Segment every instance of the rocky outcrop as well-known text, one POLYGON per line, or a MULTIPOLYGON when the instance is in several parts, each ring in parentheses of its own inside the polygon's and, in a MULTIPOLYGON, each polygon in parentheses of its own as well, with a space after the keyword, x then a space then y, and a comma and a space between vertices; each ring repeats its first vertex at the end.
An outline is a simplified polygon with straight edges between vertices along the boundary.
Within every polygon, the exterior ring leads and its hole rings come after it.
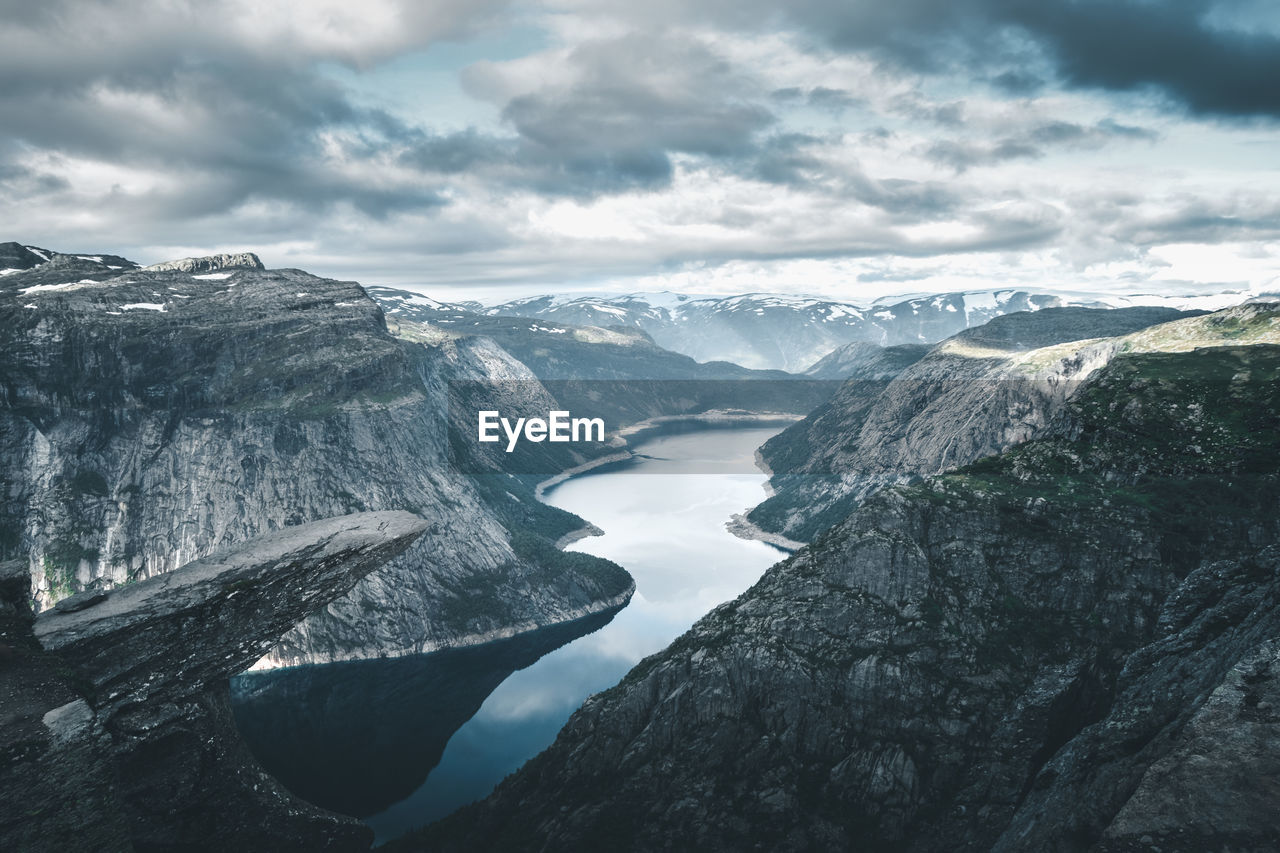
MULTIPOLYGON (((459 462, 460 436, 473 437, 475 412, 454 398, 457 379, 522 389, 515 411, 542 401, 527 391, 538 383, 529 370, 493 344, 478 339, 427 344, 393 338, 378 307, 357 284, 320 278, 295 270, 236 269, 202 276, 179 271, 111 270, 92 261, 61 255, 48 263, 0 279, 0 554, 28 560, 36 605, 43 609, 83 589, 121 588, 287 525, 358 511, 408 510, 425 519, 433 533, 364 579, 345 595, 289 632, 263 662, 264 667, 407 654, 472 643, 598 613, 627 600, 630 577, 605 561, 567 563, 549 544, 583 522, 535 500, 532 483, 491 467, 480 473, 459 462)), ((567 453, 548 463, 567 468, 582 459, 567 453)))
POLYGON ((31 621, 25 563, 8 564, 1 621, 6 659, 0 673, 4 699, 0 736, 6 759, 0 772, 0 791, 7 806, 0 827, 0 848, 16 850, 360 850, 368 848, 372 834, 358 823, 299 802, 256 766, 236 734, 227 703, 227 678, 255 661, 290 625, 349 590, 359 578, 402 551, 426 529, 426 523, 406 512, 359 514, 292 527, 166 574, 105 593, 83 593, 31 621))
POLYGON ((814 379, 835 380, 857 380, 890 381, 926 355, 931 347, 924 344, 902 344, 886 347, 866 342, 852 342, 834 350, 804 371, 804 375, 814 379))
POLYGON ((1026 798, 993 849, 1000 851, 1073 849, 1073 839, 1086 838, 1107 853, 1140 849, 1266 851, 1280 847, 1280 815, 1275 808, 1275 788, 1280 776, 1280 622, 1280 549, 1273 546, 1243 558, 1207 563, 1188 576, 1162 607, 1153 642, 1129 656, 1119 677, 1114 704, 1104 719, 1075 736, 1037 775, 1026 798))
POLYGON ((1066 405, 1058 437, 1037 440, 952 473, 880 492, 737 599, 719 608, 575 714, 552 747, 503 783, 492 796, 394 849, 600 849, 799 850, 1018 851, 1274 849, 1276 770, 1280 747, 1272 702, 1280 528, 1280 346, 1250 346, 1165 354, 1124 354, 1110 361, 1066 405))
POLYGON ((949 339, 894 376, 854 376, 803 421, 763 445, 760 453, 774 473, 769 483, 776 494, 750 512, 747 519, 763 529, 805 542, 848 515, 862 499, 888 485, 905 483, 963 465, 1048 433, 1065 403, 1091 374, 1121 351, 1176 351, 1193 340, 1207 346, 1233 342, 1241 322, 1262 334, 1264 339, 1280 343, 1280 330, 1271 321, 1276 308, 1257 304, 1210 315, 1159 308, 1098 309, 1054 308, 1003 316, 949 339), (1249 314, 1242 320, 1231 312, 1249 314))
POLYGON ((404 551, 429 525, 406 511, 356 514, 290 527, 226 552, 191 562, 176 570, 106 592, 82 593, 37 616, 33 632, 43 647, 82 672, 91 683, 96 707, 116 709, 146 703, 159 694, 175 701, 186 690, 201 690, 249 667, 305 616, 349 591, 366 574, 404 551))
POLYGON ((158 263, 142 268, 146 271, 155 272, 172 271, 196 274, 205 273, 216 273, 223 270, 245 269, 260 270, 266 269, 256 254, 245 252, 246 253, 219 254, 208 256, 186 258, 158 263))

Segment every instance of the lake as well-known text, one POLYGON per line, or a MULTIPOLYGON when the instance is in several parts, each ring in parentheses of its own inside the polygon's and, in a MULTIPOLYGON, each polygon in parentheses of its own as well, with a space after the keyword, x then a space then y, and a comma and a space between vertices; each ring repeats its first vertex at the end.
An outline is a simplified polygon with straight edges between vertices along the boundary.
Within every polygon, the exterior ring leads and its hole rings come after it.
POLYGON ((740 594, 783 554, 770 545, 736 538, 724 526, 730 516, 763 501, 765 476, 753 466, 754 450, 782 427, 687 428, 656 435, 635 445, 639 458, 570 479, 545 492, 544 501, 594 522, 605 534, 576 542, 568 548, 607 558, 625 567, 636 580, 636 594, 625 609, 480 647, 385 661, 364 661, 244 676, 232 684, 237 723, 262 764, 294 792, 315 803, 365 819, 381 843, 486 796, 499 781, 547 746, 586 697, 614 685, 642 658, 662 649, 715 606, 740 594))

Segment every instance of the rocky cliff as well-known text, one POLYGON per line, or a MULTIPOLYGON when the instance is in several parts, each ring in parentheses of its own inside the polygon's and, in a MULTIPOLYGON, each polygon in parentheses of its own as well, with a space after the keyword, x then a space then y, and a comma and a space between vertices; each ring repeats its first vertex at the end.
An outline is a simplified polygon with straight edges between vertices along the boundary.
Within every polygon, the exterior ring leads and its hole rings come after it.
POLYGON ((227 705, 227 678, 256 661, 293 623, 349 590, 362 577, 409 546, 428 525, 408 512, 361 513, 288 528, 169 572, 107 592, 83 592, 32 619, 25 563, 6 563, 0 608, 0 750, 0 797, 6 805, 0 824, 0 848, 25 851, 118 850, 366 850, 372 833, 355 822, 299 802, 257 767, 236 734, 227 705))
POLYGON ((1006 315, 952 337, 898 372, 854 373, 822 407, 760 448, 762 458, 772 472, 770 485, 775 494, 748 514, 748 520, 765 530, 805 542, 846 516, 862 499, 889 484, 905 483, 962 465, 1044 434, 1080 383, 1122 349, 1163 350, 1231 342, 1242 322, 1270 341, 1280 343, 1274 306, 1249 305, 1208 316, 1159 308, 1096 309, 1060 308, 1006 315))
POLYGON ((866 342, 852 342, 832 351, 804 371, 804 375, 815 379, 838 380, 891 380, 927 354, 932 347, 924 344, 902 344, 886 347, 866 342))
POLYGON ((144 268, 145 270, 154 272, 169 271, 192 273, 215 273, 219 271, 231 269, 250 269, 259 270, 266 269, 256 254, 245 252, 186 258, 158 263, 144 268))
POLYGON ((37 607, 46 607, 81 589, 112 588, 150 578, 222 548, 288 525, 354 511, 405 509, 426 519, 432 533, 295 629, 262 661, 264 666, 404 654, 483 640, 598 613, 624 602, 632 589, 626 573, 605 561, 565 560, 548 544, 583 522, 536 502, 531 485, 497 471, 482 480, 462 472, 453 455, 454 437, 475 425, 450 421, 450 381, 458 377, 537 382, 527 369, 490 342, 460 341, 426 345, 390 336, 382 312, 357 284, 320 278, 295 270, 265 270, 210 260, 221 271, 149 270, 119 270, 88 256, 56 255, 50 260, 0 279, 0 556, 27 560, 37 607))
POLYGON ((550 748, 501 785, 494 794, 396 849, 990 850, 1275 850, 1280 737, 1274 640, 1280 632, 1280 346, 1257 345, 1116 356, 1065 403, 1056 433, 948 474, 881 491, 735 601, 716 609, 664 651, 640 663, 620 685, 587 701, 550 748))

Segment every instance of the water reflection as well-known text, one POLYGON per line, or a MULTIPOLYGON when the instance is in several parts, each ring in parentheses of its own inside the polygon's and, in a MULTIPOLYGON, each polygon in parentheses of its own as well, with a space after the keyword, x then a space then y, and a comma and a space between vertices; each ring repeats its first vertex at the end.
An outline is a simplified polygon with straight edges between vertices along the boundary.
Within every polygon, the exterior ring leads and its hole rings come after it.
POLYGON ((723 528, 730 516, 760 502, 765 478, 752 465, 754 450, 782 427, 702 429, 652 437, 641 446, 646 456, 625 466, 572 479, 547 492, 546 501, 595 522, 606 534, 577 542, 571 548, 608 558, 629 569, 638 588, 628 607, 572 641, 552 631, 479 648, 393 661, 361 662, 241 677, 233 687, 238 723, 260 761, 290 789, 312 802, 366 819, 381 842, 432 821, 487 795, 499 781, 551 743, 571 713, 590 695, 613 685, 640 659, 662 649, 707 611, 741 593, 782 555, 769 545, 736 539, 723 528))
POLYGON ((617 610, 538 632, 477 647, 395 659, 360 661, 244 674, 231 680, 232 703, 238 729, 259 762, 293 793, 324 808, 362 818, 375 814, 417 790, 438 762, 451 735, 474 714, 494 688, 515 671, 528 666, 552 650, 605 625, 617 610))

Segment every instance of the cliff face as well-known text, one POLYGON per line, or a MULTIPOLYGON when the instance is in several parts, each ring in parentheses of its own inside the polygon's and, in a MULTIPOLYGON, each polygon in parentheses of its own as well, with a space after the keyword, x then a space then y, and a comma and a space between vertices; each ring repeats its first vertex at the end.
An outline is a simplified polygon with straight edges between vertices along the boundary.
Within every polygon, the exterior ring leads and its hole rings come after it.
POLYGON ((8 563, 0 603, 2 717, 0 721, 0 794, 7 806, 0 824, 0 847, 9 850, 366 850, 372 833, 355 822, 299 802, 256 766, 236 734, 227 703, 227 678, 253 662, 302 616, 345 593, 363 576, 410 545, 426 528, 425 522, 407 512, 357 514, 288 528, 162 575, 111 591, 80 593, 32 620, 25 565, 8 563))
POLYGON ((883 490, 736 600, 712 612, 666 650, 642 662, 619 686, 587 701, 550 748, 501 785, 489 799, 446 820, 399 849, 657 849, 674 839, 691 849, 1044 850, 1270 850, 1278 843, 1273 793, 1279 783, 1280 718, 1275 711, 1274 639, 1280 631, 1280 347, 1252 346, 1165 354, 1123 354, 1110 361, 1066 405, 1057 434, 920 484, 883 490))
POLYGON ((353 283, 327 280, 294 270, 266 271, 244 266, 203 274, 172 270, 120 270, 73 256, 55 256, 54 261, 0 278, 0 555, 29 561, 37 605, 43 608, 81 589, 130 584, 282 526, 354 511, 401 509, 424 517, 432 533, 288 634, 262 665, 296 664, 426 651, 549 624, 617 606, 630 594, 630 578, 604 561, 566 566, 553 550, 537 547, 579 525, 579 520, 536 503, 530 487, 499 472, 483 484, 465 475, 451 459, 451 436, 466 425, 450 423, 450 379, 534 377, 494 345, 477 340, 429 346, 393 339, 377 306, 353 283))
POLYGON ((750 521, 767 531, 806 541, 849 514, 862 499, 887 485, 907 483, 972 462, 1028 440, 1047 435, 1066 402, 1093 372, 1122 351, 1171 351, 1230 343, 1247 332, 1251 339, 1280 343, 1280 328, 1273 321, 1278 312, 1275 305, 1247 305, 1206 316, 1158 308, 1102 309, 1063 308, 1001 317, 940 344, 927 355, 890 378, 856 377, 844 383, 828 402, 761 448, 761 456, 773 473, 770 484, 776 494, 747 514, 750 521))
POLYGON ((932 347, 924 344, 901 344, 887 347, 865 342, 852 342, 834 350, 804 371, 804 375, 815 379, 836 380, 891 380, 927 354, 932 347))

